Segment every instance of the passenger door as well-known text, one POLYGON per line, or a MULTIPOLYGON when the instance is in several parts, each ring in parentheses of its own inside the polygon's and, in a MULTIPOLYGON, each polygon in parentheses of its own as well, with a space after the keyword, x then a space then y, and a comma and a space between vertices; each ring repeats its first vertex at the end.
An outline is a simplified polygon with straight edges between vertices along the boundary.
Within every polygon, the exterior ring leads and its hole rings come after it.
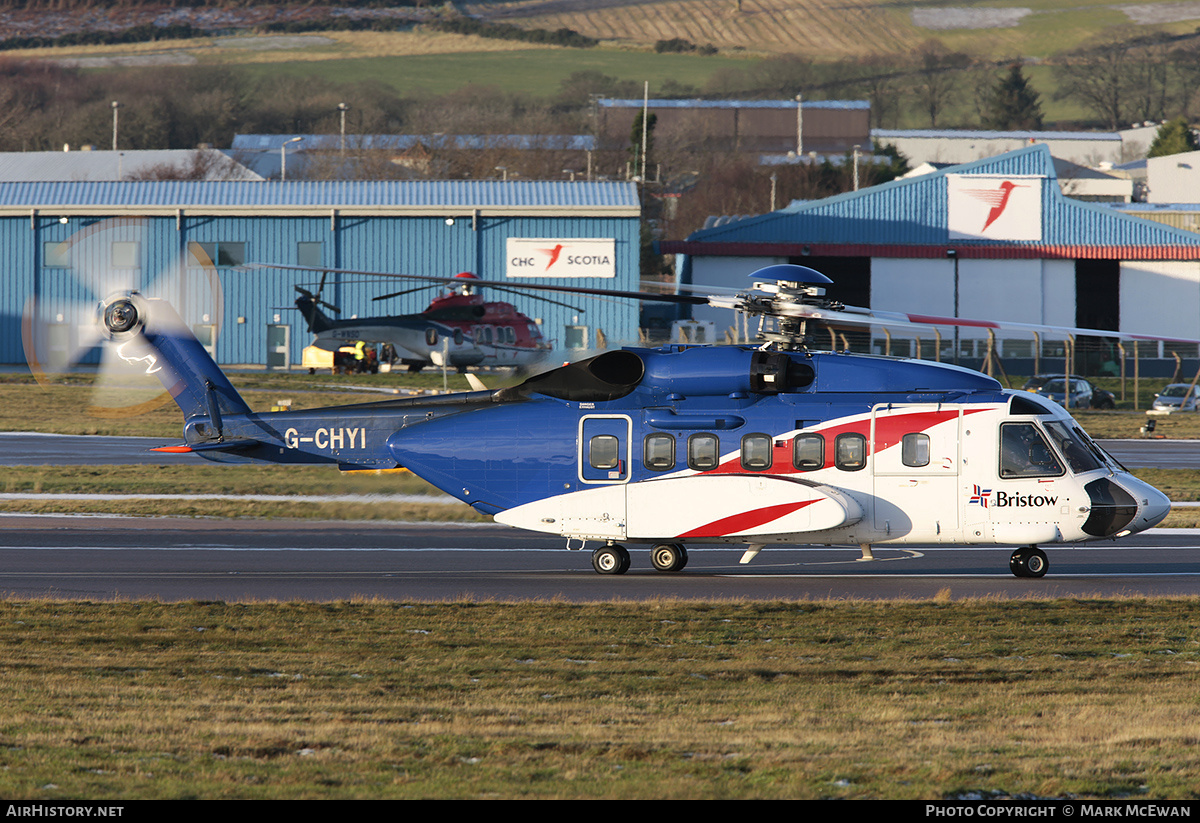
POLYGON ((889 404, 875 407, 872 419, 872 461, 875 493, 874 526, 888 537, 910 536, 936 541, 949 531, 957 529, 959 523, 958 478, 961 461, 960 436, 962 412, 959 408, 937 404, 889 404))
POLYGON ((578 466, 579 480, 585 484, 608 484, 627 483, 630 477, 631 437, 631 417, 624 415, 588 415, 580 420, 578 466))

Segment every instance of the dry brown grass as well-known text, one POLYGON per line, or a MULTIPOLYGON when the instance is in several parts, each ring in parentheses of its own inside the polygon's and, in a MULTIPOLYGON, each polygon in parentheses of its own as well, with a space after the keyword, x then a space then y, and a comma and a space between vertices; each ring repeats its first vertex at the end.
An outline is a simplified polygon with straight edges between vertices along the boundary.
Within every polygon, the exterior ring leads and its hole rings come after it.
POLYGON ((276 38, 277 47, 247 48, 259 36, 250 34, 235 38, 202 38, 107 45, 65 46, 48 49, 27 49, 7 51, 4 55, 19 59, 96 59, 129 57, 180 62, 218 63, 223 65, 292 62, 305 62, 404 56, 452 55, 456 54, 561 49, 557 46, 427 31, 387 32, 351 32, 331 31, 299 35, 265 35, 276 38))
POLYGON ((499 9, 505 22, 552 30, 565 27, 602 40, 645 45, 661 39, 684 38, 698 45, 711 43, 724 50, 734 48, 754 52, 795 53, 818 59, 870 54, 879 51, 882 43, 887 54, 915 49, 930 33, 914 27, 908 18, 909 7, 861 0, 744 0, 738 12, 732 0, 662 0, 593 7, 581 2, 489 4, 467 7, 469 12, 494 17, 499 9))
POLYGON ((0 791, 7 799, 112 798, 947 798, 973 793, 1087 798, 1196 799, 1200 768, 1196 737, 1197 601, 1193 599, 895 603, 481 603, 187 604, 0 601, 0 791))

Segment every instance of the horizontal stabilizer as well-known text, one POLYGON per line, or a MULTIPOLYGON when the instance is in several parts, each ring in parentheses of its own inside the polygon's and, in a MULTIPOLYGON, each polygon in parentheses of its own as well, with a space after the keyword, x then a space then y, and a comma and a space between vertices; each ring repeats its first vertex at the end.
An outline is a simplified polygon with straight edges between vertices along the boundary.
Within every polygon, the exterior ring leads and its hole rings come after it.
POLYGON ((234 439, 157 447, 150 449, 152 451, 166 453, 188 453, 212 451, 227 452, 234 452, 262 445, 260 440, 248 439, 234 439))

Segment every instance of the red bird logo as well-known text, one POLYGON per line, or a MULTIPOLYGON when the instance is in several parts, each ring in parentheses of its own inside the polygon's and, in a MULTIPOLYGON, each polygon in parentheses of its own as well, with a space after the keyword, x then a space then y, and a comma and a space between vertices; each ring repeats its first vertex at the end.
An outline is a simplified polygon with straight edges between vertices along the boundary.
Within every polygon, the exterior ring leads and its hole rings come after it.
POLYGON ((1009 202, 1010 196, 1013 189, 1023 187, 1006 180, 996 189, 971 189, 966 192, 991 207, 986 220, 981 230, 984 231, 1003 214, 1009 202))
POLYGON ((557 244, 553 249, 541 249, 540 251, 549 255, 550 257, 545 270, 547 270, 556 263, 564 247, 562 244, 557 244))

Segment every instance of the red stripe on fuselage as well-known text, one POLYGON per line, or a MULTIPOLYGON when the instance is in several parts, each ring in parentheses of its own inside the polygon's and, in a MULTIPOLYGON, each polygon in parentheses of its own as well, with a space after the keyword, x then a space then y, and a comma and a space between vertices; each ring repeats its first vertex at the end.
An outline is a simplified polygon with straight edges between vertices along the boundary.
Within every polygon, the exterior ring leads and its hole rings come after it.
POLYGON ((708 537, 719 537, 743 532, 780 518, 819 501, 817 499, 776 505, 740 513, 712 522, 677 536, 677 539, 708 537))
MULTIPOLYGON (((876 416, 875 421, 875 438, 871 453, 876 454, 884 449, 899 444, 904 434, 923 432, 939 424, 953 419, 959 415, 959 408, 934 411, 928 411, 876 416)), ((747 469, 742 467, 740 454, 703 473, 708 474, 755 474, 778 475, 794 474, 798 471, 793 465, 791 451, 793 436, 783 440, 776 438, 772 456, 772 466, 768 469, 747 469)), ((846 423, 804 430, 800 433, 820 434, 826 438, 824 470, 834 466, 834 443, 838 435, 855 432, 870 440, 871 416, 846 423)), ((962 410, 967 415, 988 410, 982 408, 962 410)))

